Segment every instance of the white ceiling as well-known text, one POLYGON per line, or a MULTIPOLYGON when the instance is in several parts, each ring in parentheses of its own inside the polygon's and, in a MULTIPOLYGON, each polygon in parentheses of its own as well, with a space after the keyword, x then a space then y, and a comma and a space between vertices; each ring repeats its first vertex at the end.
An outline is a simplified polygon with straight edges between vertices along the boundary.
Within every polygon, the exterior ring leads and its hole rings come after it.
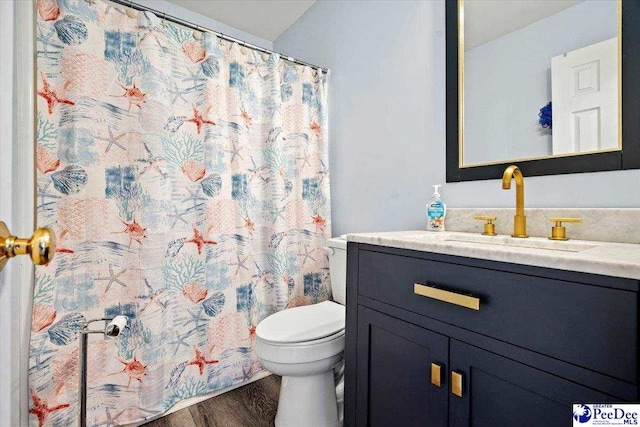
POLYGON ((278 37, 316 1, 314 0, 183 0, 169 0, 171 2, 205 16, 270 41, 274 41, 278 37))
POLYGON ((464 0, 464 48, 468 50, 550 16, 584 1, 583 0, 464 0))

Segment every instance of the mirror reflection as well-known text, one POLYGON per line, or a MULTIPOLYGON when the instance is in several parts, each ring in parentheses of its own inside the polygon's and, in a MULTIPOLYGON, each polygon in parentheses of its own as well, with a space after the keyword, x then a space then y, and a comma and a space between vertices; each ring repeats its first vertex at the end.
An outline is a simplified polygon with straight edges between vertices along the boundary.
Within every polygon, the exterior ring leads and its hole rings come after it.
POLYGON ((620 150, 620 88, 619 3, 615 0, 460 0, 461 26, 460 67, 463 86, 460 96, 459 105, 462 121, 460 167, 523 159, 570 155, 598 151, 620 150))

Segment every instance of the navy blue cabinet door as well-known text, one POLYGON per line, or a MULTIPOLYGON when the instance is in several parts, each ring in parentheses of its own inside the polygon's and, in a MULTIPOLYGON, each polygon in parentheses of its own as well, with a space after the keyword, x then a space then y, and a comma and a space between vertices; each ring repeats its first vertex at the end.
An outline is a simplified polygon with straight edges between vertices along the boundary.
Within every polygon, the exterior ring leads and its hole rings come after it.
POLYGON ((356 425, 361 426, 399 426, 446 427, 448 422, 448 381, 447 377, 448 341, 447 337, 372 310, 358 306, 357 380, 356 425), (436 365, 434 375, 440 366, 440 386, 432 384, 432 363, 436 365))
POLYGON ((464 343, 450 339, 450 356, 451 372, 462 375, 462 398, 451 393, 449 403, 450 407, 451 427, 492 427, 501 426, 538 427, 542 425, 548 427, 572 425, 572 403, 615 402, 615 398, 531 367, 464 343))

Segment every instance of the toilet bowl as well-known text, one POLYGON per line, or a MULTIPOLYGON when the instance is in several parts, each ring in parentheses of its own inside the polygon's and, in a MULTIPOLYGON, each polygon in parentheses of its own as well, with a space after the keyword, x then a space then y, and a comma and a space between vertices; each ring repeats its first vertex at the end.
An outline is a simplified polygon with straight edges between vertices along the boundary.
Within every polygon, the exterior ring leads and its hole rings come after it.
POLYGON ((259 323, 256 329, 256 351, 261 365, 272 373, 282 376, 280 395, 275 423, 277 427, 296 427, 300 426, 333 427, 342 425, 342 404, 343 386, 341 378, 344 347, 346 267, 346 240, 342 238, 328 239, 332 290, 334 301, 326 301, 316 304, 287 309, 273 314, 259 323))

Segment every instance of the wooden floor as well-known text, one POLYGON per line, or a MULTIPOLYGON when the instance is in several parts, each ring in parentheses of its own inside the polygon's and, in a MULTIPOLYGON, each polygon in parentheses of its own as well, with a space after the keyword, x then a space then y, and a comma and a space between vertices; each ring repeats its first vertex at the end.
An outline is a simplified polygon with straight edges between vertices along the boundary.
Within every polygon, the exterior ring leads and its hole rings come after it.
POLYGON ((151 422, 144 425, 146 427, 261 427, 273 426, 277 409, 280 386, 280 377, 273 375, 212 398, 151 422))

